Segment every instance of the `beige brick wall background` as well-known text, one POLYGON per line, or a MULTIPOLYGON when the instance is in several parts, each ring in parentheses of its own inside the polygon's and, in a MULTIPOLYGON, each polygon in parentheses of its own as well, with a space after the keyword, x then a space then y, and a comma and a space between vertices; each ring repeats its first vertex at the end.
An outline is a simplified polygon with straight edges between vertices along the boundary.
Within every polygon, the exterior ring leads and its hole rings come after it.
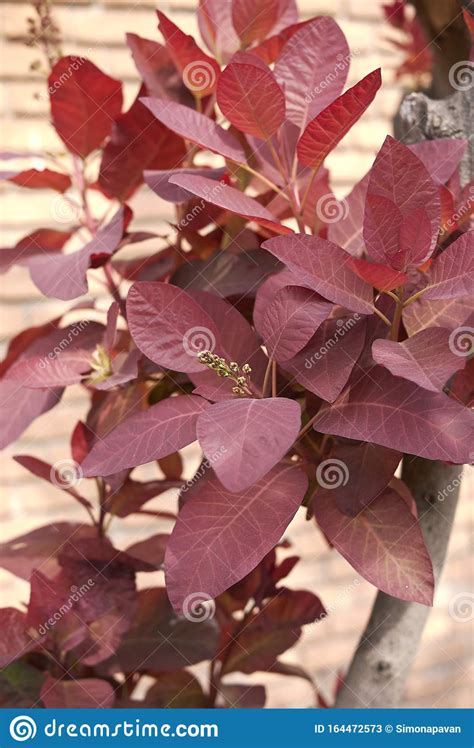
MULTIPOLYGON (((464 595, 472 613, 472 512, 468 500, 473 494, 472 472, 462 480, 462 496, 445 572, 415 666, 410 676, 404 700, 406 706, 460 707, 472 705, 472 623, 449 614, 456 596, 464 595)), ((324 622, 307 628, 301 641, 285 658, 305 666, 314 675, 326 696, 331 692, 337 673, 344 669, 366 621, 375 592, 342 558, 328 550, 319 533, 299 515, 287 533, 303 560, 289 579, 291 586, 312 588, 333 612, 324 622)), ((353 56, 349 78, 351 85, 375 67, 381 66, 384 84, 373 105, 329 159, 335 192, 343 195, 369 167, 390 126, 403 90, 393 74, 398 57, 384 39, 393 32, 384 25, 379 0, 299 0, 301 15, 333 14, 345 31, 353 56)), ((0 508, 1 540, 6 540, 52 521, 82 519, 81 509, 57 489, 31 477, 11 460, 13 454, 28 453, 52 462, 69 456, 68 439, 72 423, 85 414, 86 401, 80 387, 69 388, 58 407, 35 422, 18 441, 2 454, 0 467, 2 482, 0 508)), ((27 1, 1 2, 1 46, 0 97, 4 118, 1 127, 0 150, 22 149, 58 151, 58 141, 48 122, 46 100, 34 96, 45 92, 44 79, 28 70, 31 62, 39 55, 22 43, 31 9, 27 1)), ((137 91, 138 78, 123 37, 127 31, 158 40, 154 10, 157 4, 151 0, 135 3, 125 0, 55 2, 55 16, 63 32, 65 53, 85 55, 110 75, 123 79, 127 104, 137 91)), ((26 270, 17 268, 2 278, 0 313, 3 351, 10 337, 24 328, 50 319, 65 308, 62 302, 43 299, 31 283, 26 270)), ((52 193, 22 190, 8 183, 0 186, 2 201, 0 220, 1 243, 5 248, 37 226, 53 226, 52 193)), ((312 695, 304 681, 259 674, 249 679, 268 684, 268 706, 308 706, 312 695)), ((169 208, 154 195, 143 189, 132 200, 137 228, 159 231, 169 214, 169 208)), ((112 530, 113 539, 120 548, 163 529, 157 522, 135 518, 124 522, 118 520, 112 530)), ((157 3, 184 31, 194 33, 196 26, 193 14, 196 0, 171 0, 157 3)), ((0 570, 0 605, 17 605, 28 600, 27 584, 0 570)), ((196 456, 191 448, 187 470, 190 476, 196 456)), ((139 574, 142 586, 151 579, 139 574)))

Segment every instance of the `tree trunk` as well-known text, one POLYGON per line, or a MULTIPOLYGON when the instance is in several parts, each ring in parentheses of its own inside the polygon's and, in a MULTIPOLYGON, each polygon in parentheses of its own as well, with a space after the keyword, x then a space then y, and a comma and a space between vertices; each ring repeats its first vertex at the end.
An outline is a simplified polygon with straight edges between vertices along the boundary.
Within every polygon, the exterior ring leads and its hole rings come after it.
MULTIPOLYGON (((409 603, 379 592, 368 623, 336 701, 336 707, 389 708, 399 705, 410 668, 415 658, 430 608, 417 603, 409 603)), ((412 492, 416 501, 421 529, 432 560, 436 582, 438 581, 443 567, 457 503, 462 466, 449 466, 421 458, 405 457, 402 476, 412 492)))

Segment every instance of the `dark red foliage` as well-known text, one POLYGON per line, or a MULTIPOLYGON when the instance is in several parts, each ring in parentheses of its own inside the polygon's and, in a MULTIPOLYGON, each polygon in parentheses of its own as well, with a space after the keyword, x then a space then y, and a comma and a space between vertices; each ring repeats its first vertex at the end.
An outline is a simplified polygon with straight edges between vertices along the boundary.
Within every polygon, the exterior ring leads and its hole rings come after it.
MULTIPOLYGON (((83 57, 63 56, 48 77, 52 123, 67 153, 63 170, 2 172, 18 186, 54 190, 77 207, 68 229, 39 228, 0 253, 1 270, 22 264, 44 295, 68 301, 85 295, 92 276, 104 282, 110 294, 109 308, 98 323, 93 301, 65 305, 60 317, 20 333, 11 343, 0 370, 2 447, 17 439, 33 420, 57 404, 66 386, 80 385, 91 402, 83 421, 71 424, 71 456, 52 464, 24 454, 15 456, 19 465, 81 505, 85 522, 46 525, 0 546, 0 565, 31 583, 27 609, 0 609, 1 706, 263 707, 265 688, 227 680, 228 673, 266 671, 312 680, 308 673, 278 658, 300 638, 303 627, 327 616, 314 591, 295 590, 281 584, 299 560, 281 540, 297 511, 304 512, 361 576, 389 595, 430 606, 434 588, 432 567, 409 491, 394 475, 404 453, 459 464, 473 459, 473 353, 474 232, 469 231, 469 185, 460 185, 458 167, 467 143, 455 139, 408 147, 388 135, 370 170, 343 201, 333 195, 325 158, 370 106, 382 82, 378 69, 344 92, 351 52, 340 28, 330 17, 299 22, 293 0, 200 0, 198 16, 202 45, 180 31, 161 11, 157 14, 164 43, 128 34, 127 42, 143 81, 130 108, 122 110, 122 85, 83 57), (164 235, 135 229, 129 204, 140 187, 175 213, 164 235), (113 544, 114 527, 132 515, 159 518, 170 527, 121 550, 113 544), (181 450, 198 441, 202 462, 192 478, 184 478, 181 450), (209 659, 211 684, 202 685, 186 667, 209 659), (137 584, 137 575, 165 572, 159 586, 137 584), (122 250, 145 240, 150 251, 140 258, 122 250), (150 472, 145 480, 132 472, 147 462, 150 472), (97 495, 92 499, 81 483, 90 478, 97 495), (99 190, 103 214, 90 209, 99 190)), ((394 26, 408 31, 403 2, 385 8, 394 26)))

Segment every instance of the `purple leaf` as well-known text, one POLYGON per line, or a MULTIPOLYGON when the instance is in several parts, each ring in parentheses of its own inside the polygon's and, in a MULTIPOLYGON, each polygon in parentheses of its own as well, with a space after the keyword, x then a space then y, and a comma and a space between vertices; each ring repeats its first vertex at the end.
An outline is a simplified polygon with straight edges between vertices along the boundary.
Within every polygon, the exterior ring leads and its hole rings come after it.
POLYGON ((335 21, 328 17, 318 17, 300 29, 288 40, 275 64, 275 77, 284 90, 287 103, 287 117, 303 130, 307 122, 312 119, 324 109, 342 92, 349 69, 350 51, 343 33, 335 21))
POLYGON ((18 609, 11 607, 0 608, 0 624, 2 632, 2 636, 0 642, 0 668, 4 668, 9 664, 17 659, 21 658, 37 646, 37 643, 26 633, 26 615, 18 609))
POLYGON ((465 365, 466 359, 454 351, 452 347, 450 330, 434 327, 423 330, 402 342, 397 342, 379 339, 372 344, 372 354, 375 362, 384 366, 394 375, 411 381, 430 391, 436 392, 442 390, 451 376, 465 365))
POLYGON ((140 99, 156 118, 174 132, 180 135, 187 140, 237 163, 246 163, 246 157, 243 149, 236 138, 229 132, 220 126, 212 119, 188 107, 168 100, 148 98, 140 99))
POLYGON ((439 189, 424 166, 408 147, 388 135, 371 169, 367 193, 367 205, 364 221, 364 236, 368 254, 376 261, 402 271, 413 265, 419 265, 430 256, 436 244, 440 218, 440 208, 439 189), (424 229, 420 232, 420 220, 424 229))
POLYGON ((429 272, 427 289, 423 295, 423 299, 441 299, 468 296, 474 296, 474 231, 469 231, 458 238, 434 260, 429 272))
MULTIPOLYGON (((83 497, 66 481, 61 480, 61 473, 52 465, 29 455, 15 455, 13 459, 19 464, 34 475, 42 479, 69 494, 84 507, 92 508, 92 504, 88 500, 83 497)), ((73 467, 73 462, 70 466, 73 467)))
POLYGON ((78 708, 112 708, 115 698, 114 689, 109 682, 95 678, 77 678, 70 680, 57 680, 49 675, 43 685, 40 697, 45 707, 49 709, 78 708))
POLYGON ((274 465, 278 463, 294 443, 301 425, 301 411, 297 402, 284 398, 249 399, 243 398, 211 405, 199 418, 197 424, 197 435, 205 456, 211 463, 218 478, 228 491, 243 491, 266 475, 274 465))
POLYGON ((456 298, 437 300, 432 300, 421 298, 411 303, 403 309, 403 323, 409 335, 413 335, 428 327, 444 327, 452 330, 466 323, 474 323, 474 316, 472 308, 472 302, 470 298, 456 298))
POLYGON ((409 145, 408 147, 424 165, 435 183, 441 185, 445 184, 457 169, 466 149, 467 144, 466 140, 451 138, 446 139, 426 140, 409 145))
POLYGON ((370 171, 356 184, 352 190, 338 205, 338 212, 336 215, 341 217, 337 221, 330 223, 328 229, 328 239, 344 249, 355 257, 360 257, 365 250, 365 246, 363 236, 363 221, 365 206, 367 189, 370 173, 370 171))
POLYGON ((383 492, 393 477, 396 469, 402 458, 403 454, 368 442, 359 444, 337 444, 332 450, 329 457, 321 462, 317 471, 317 477, 319 485, 317 496, 319 501, 334 501, 341 512, 352 516, 368 505, 383 492))
MULTIPOLYGON (((260 330, 263 322, 263 318, 268 307, 276 296, 279 291, 286 287, 298 285, 298 281, 295 275, 287 269, 284 269, 279 272, 269 276, 260 286, 257 291, 255 298, 255 302, 253 312, 253 319, 256 329, 260 330)), ((277 265, 272 255, 269 255, 272 261, 277 265)))
POLYGON ((307 488, 307 479, 304 473, 294 466, 278 466, 246 492, 232 493, 223 488, 215 476, 207 476, 183 507, 168 544, 165 559, 167 590, 174 608, 179 611, 188 606, 194 592, 213 599, 248 574, 280 539, 301 503, 307 488))
POLYGON ((323 323, 308 345, 293 358, 283 364, 283 368, 293 375, 297 382, 326 401, 332 402, 337 398, 346 384, 363 349, 366 328, 365 319, 358 319, 358 315, 344 319, 332 319, 323 323))
POLYGON ((358 277, 350 268, 349 264, 350 256, 338 246, 322 238, 301 234, 285 237, 276 237, 266 241, 261 245, 287 265, 288 269, 295 275, 297 279, 317 292, 330 301, 344 306, 352 311, 364 314, 373 313, 372 288, 358 277))
POLYGON ((386 593, 394 597, 427 605, 432 605, 434 586, 433 570, 420 527, 402 498, 393 489, 388 489, 384 494, 376 498, 353 518, 340 512, 329 492, 315 496, 314 507, 317 522, 331 543, 364 578, 386 593))
POLYGON ((177 204, 185 202, 189 200, 193 197, 192 193, 170 182, 169 178, 175 175, 188 174, 206 177, 217 181, 222 179, 225 173, 225 168, 214 169, 204 168, 188 168, 184 169, 175 169, 155 171, 144 171, 144 179, 147 184, 158 196, 167 201, 177 204))
POLYGON ((217 182, 208 178, 183 174, 172 176, 169 181, 173 184, 177 185, 209 203, 244 217, 281 234, 289 234, 293 233, 291 229, 279 223, 276 217, 256 200, 237 189, 222 182, 217 182))
POLYGON ((130 289, 127 300, 127 311, 130 332, 138 348, 155 363, 176 371, 190 372, 203 371, 205 367, 198 361, 197 354, 202 350, 213 350, 219 338, 218 328, 210 317, 189 294, 175 286, 152 281, 135 283, 130 289))
POLYGON ((106 257, 112 254, 117 248, 122 238, 124 229, 124 209, 120 208, 115 214, 107 225, 100 229, 91 241, 79 250, 68 254, 64 254, 56 252, 45 253, 31 258, 28 262, 31 278, 40 291, 47 296, 64 300, 74 299, 88 292, 86 273, 95 255, 106 257))
POLYGON ((166 456, 194 441, 196 437, 196 426, 197 416, 209 405, 204 400, 193 395, 184 395, 166 399, 149 408, 122 421, 110 434, 97 442, 81 466, 85 476, 98 475, 110 475, 123 469, 137 466, 166 456))
POLYGON ((347 393, 343 393, 338 401, 321 409, 313 427, 318 431, 358 440, 370 441, 395 450, 435 460, 442 460, 462 464, 471 461, 474 432, 474 414, 442 393, 430 392, 409 381, 394 376, 381 367, 375 367, 347 393))
POLYGON ((295 286, 287 286, 278 292, 266 310, 259 331, 263 338, 268 352, 269 357, 279 362, 284 362, 293 357, 307 344, 318 328, 330 314, 333 306, 313 291, 308 289, 295 286))
POLYGON ((34 390, 23 387, 17 382, 4 379, 0 383, 0 420, 3 425, 0 440, 0 449, 16 440, 37 417, 53 408, 61 400, 63 389, 34 390))

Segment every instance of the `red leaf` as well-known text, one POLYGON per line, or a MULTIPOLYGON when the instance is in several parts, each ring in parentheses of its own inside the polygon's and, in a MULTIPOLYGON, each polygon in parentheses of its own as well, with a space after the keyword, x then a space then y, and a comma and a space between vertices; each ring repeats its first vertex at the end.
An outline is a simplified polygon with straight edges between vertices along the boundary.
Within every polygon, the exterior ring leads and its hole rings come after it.
POLYGON ((26 615, 18 609, 11 607, 0 608, 0 623, 2 634, 0 641, 0 668, 4 668, 9 664, 25 655, 37 646, 36 642, 26 633, 26 615))
POLYGON ((185 202, 193 198, 193 194, 173 183, 169 182, 170 177, 182 174, 188 174, 202 176, 218 181, 224 178, 225 172, 225 168, 210 169, 208 168, 183 168, 155 171, 144 171, 144 177, 145 181, 150 188, 160 197, 165 200, 177 204, 185 202))
POLYGON ((202 350, 213 350, 220 336, 217 327, 209 316, 189 294, 175 286, 151 281, 135 283, 130 289, 127 301, 128 320, 130 332, 138 348, 156 363, 174 370, 187 372, 204 371, 204 366, 198 361, 197 354, 202 350))
POLYGON ((8 172, 0 172, 0 179, 6 179, 20 186, 35 189, 52 189, 62 193, 66 191, 72 184, 69 176, 46 168, 42 170, 30 169, 17 173, 12 174, 8 172))
POLYGON ((107 476, 126 468, 134 467, 168 455, 194 441, 196 437, 196 422, 198 416, 208 404, 202 399, 193 395, 183 395, 164 400, 144 411, 125 419, 106 437, 97 442, 81 466, 85 476, 98 475, 107 476))
POLYGON ((171 59, 168 50, 161 44, 155 41, 143 38, 133 33, 126 33, 126 42, 131 52, 135 65, 145 84, 149 95, 160 98, 169 99, 193 106, 193 100, 183 83, 182 78, 171 59))
POLYGON ((443 185, 449 180, 458 167, 466 149, 467 144, 466 140, 451 138, 442 138, 444 139, 426 140, 411 144, 408 147, 424 165, 433 180, 436 184, 443 185))
POLYGON ((154 98, 141 98, 142 102, 152 113, 155 117, 172 131, 193 143, 238 163, 246 163, 246 157, 242 147, 233 135, 208 117, 186 106, 170 101, 154 98))
MULTIPOLYGON (((29 455, 15 455, 13 459, 19 464, 34 475, 42 479, 69 494, 84 507, 92 508, 92 504, 86 499, 81 496, 68 482, 61 479, 61 473, 52 465, 29 455)), ((73 463, 69 463, 70 469, 74 468, 73 463)), ((80 473, 78 472, 78 480, 80 480, 80 473)))
POLYGON ((31 277, 36 286, 47 296, 64 300, 74 299, 88 292, 88 286, 86 274, 94 259, 94 255, 106 258, 116 250, 122 238, 124 229, 124 208, 120 208, 107 224, 98 230, 95 236, 81 249, 68 254, 56 253, 46 253, 32 257, 28 262, 31 277))
POLYGON ((223 701, 224 706, 228 708, 264 708, 266 700, 266 694, 265 687, 260 685, 249 686, 248 684, 233 684, 221 684, 219 687, 219 694, 223 701))
POLYGON ((469 231, 458 238, 434 260, 429 272, 427 288, 423 295, 423 299, 443 299, 474 295, 474 231, 469 231))
POLYGON ((433 570, 420 527, 402 498, 393 489, 388 489, 384 494, 374 499, 370 505, 353 517, 349 517, 340 512, 328 492, 316 496, 313 504, 317 522, 331 543, 364 578, 386 593, 394 597, 427 605, 432 605, 434 586, 433 570))
POLYGON ((367 193, 367 206, 364 219, 364 236, 368 254, 376 261, 402 271, 413 265, 419 265, 430 256, 436 244, 439 226, 440 214, 439 190, 421 162, 408 147, 388 136, 387 137, 371 169, 367 193), (420 221, 424 227, 420 232, 420 221))
POLYGON ((314 290, 330 301, 340 304, 353 311, 368 315, 373 311, 372 288, 362 281, 350 268, 350 255, 336 245, 322 238, 301 234, 285 237, 277 237, 266 241, 261 245, 284 263, 300 282, 314 290))
POLYGON ((80 537, 87 533, 96 534, 96 530, 90 526, 73 523, 59 522, 38 528, 24 535, 15 538, 0 545, 0 566, 21 578, 29 580, 34 569, 38 569, 49 578, 54 577, 58 571, 57 554, 70 537, 74 542, 80 537))
POLYGON ((202 97, 210 95, 214 91, 220 72, 220 68, 217 62, 202 51, 198 46, 192 36, 185 34, 170 20, 161 11, 157 10, 159 22, 159 28, 165 40, 167 49, 177 68, 182 74, 184 84, 196 96, 202 97))
POLYGON ((322 324, 315 335, 304 349, 292 359, 284 363, 283 367, 293 375, 297 382, 326 401, 332 402, 338 397, 347 382, 364 346, 366 326, 365 319, 357 319, 358 315, 352 317, 328 320, 322 324))
POLYGON ((408 275, 395 270, 385 265, 369 262, 362 258, 351 258, 349 264, 351 268, 358 276, 371 285, 380 290, 391 290, 399 287, 405 284, 408 279, 408 275))
POLYGON ((207 46, 217 59, 225 63, 233 53, 239 49, 240 43, 232 22, 232 4, 233 0, 199 0, 199 4, 197 12, 197 17, 200 33, 207 46))
POLYGON ((114 690, 111 684, 106 681, 95 678, 82 678, 71 680, 57 680, 49 675, 42 687, 40 697, 45 707, 49 709, 76 708, 109 708, 113 706, 115 698, 114 690))
POLYGON ((259 328, 267 349, 269 357, 279 362, 283 362, 292 358, 307 344, 318 328, 327 318, 330 314, 333 306, 311 290, 295 286, 287 286, 278 291, 266 310, 259 328))
POLYGON ((232 0, 232 22, 244 48, 254 42, 259 42, 271 34, 277 34, 282 30, 298 20, 298 12, 294 0, 232 0))
POLYGON ((451 376, 465 365, 466 359, 455 352, 451 342, 451 332, 444 328, 432 327, 421 331, 403 342, 397 342, 379 339, 372 344, 372 354, 375 361, 388 369, 394 375, 411 381, 430 391, 436 392, 442 390, 451 376))
POLYGON ((185 145, 180 137, 172 132, 154 117, 139 99, 145 93, 142 89, 128 111, 120 115, 113 123, 111 137, 102 154, 99 176, 99 184, 109 197, 115 197, 121 201, 126 201, 142 182, 144 170, 175 167, 181 163, 186 153, 185 145))
POLYGON ((303 131, 308 121, 312 119, 330 104, 342 91, 348 74, 350 53, 344 34, 334 20, 328 17, 320 17, 313 20, 297 31, 286 43, 275 65, 275 77, 284 90, 287 104, 287 117, 303 131))
POLYGON ((384 491, 391 480, 402 457, 401 453, 370 443, 359 444, 337 444, 332 450, 328 459, 322 461, 318 467, 317 476, 319 485, 317 495, 319 500, 335 501, 339 510, 345 514, 352 516, 368 505, 384 491))
POLYGON ((293 233, 291 229, 279 223, 276 217, 256 200, 237 189, 226 184, 204 177, 184 174, 172 176, 169 181, 185 189, 209 203, 230 211, 268 228, 277 233, 284 234, 293 233))
POLYGON ((113 119, 120 114, 122 103, 122 83, 108 76, 87 59, 75 56, 67 56, 61 58, 54 66, 48 78, 48 89, 50 94, 52 122, 59 136, 69 151, 83 158, 101 145, 110 132, 113 119))
POLYGON ((241 579, 256 566, 269 550, 275 546, 299 507, 307 488, 307 478, 303 472, 292 466, 277 466, 264 478, 246 492, 232 493, 223 488, 216 478, 208 475, 200 483, 181 511, 167 547, 165 562, 167 590, 174 608, 179 611, 186 609, 195 593, 214 598, 241 579))
POLYGON ((273 64, 280 54, 287 41, 301 28, 311 22, 312 18, 308 20, 292 24, 276 34, 270 37, 258 45, 253 47, 252 48, 251 52, 259 57, 268 65, 273 64))
POLYGON ((136 671, 138 662, 140 671, 153 670, 160 673, 174 671, 201 661, 213 658, 217 652, 218 642, 218 629, 214 621, 205 617, 189 618, 178 618, 171 608, 166 589, 162 588, 142 589, 138 596, 139 607, 132 626, 125 636, 117 653, 117 657, 124 672, 129 673, 136 671))
POLYGON ((381 84, 381 74, 379 68, 368 75, 330 104, 308 124, 298 143, 297 152, 299 161, 303 164, 317 170, 331 150, 337 145, 362 115, 373 100, 381 84))
POLYGON ((104 330, 103 326, 88 320, 83 320, 65 327, 55 330, 43 340, 48 343, 47 352, 30 355, 26 352, 18 362, 14 363, 6 373, 5 378, 14 380, 29 388, 61 387, 80 382, 86 372, 90 372, 92 354, 97 345, 101 342, 104 330))
POLYGON ((445 327, 451 330, 466 323, 474 322, 474 317, 470 298, 458 298, 435 300, 426 300, 421 298, 405 307, 403 311, 403 323, 409 335, 413 335, 418 332, 428 327, 434 326, 445 327))
POLYGON ((375 367, 333 405, 322 407, 313 426, 318 431, 359 440, 370 441, 400 451, 434 460, 442 460, 462 464, 470 461, 472 453, 472 441, 474 434, 474 414, 450 399, 445 394, 430 392, 409 381, 393 376, 381 367, 375 367))
POLYGON ((251 64, 235 63, 231 62, 222 73, 217 88, 217 102, 222 112, 233 125, 242 132, 267 140, 278 130, 285 118, 285 98, 282 90, 276 81, 271 71, 251 64))
POLYGON ((365 206, 367 188, 370 172, 356 184, 352 190, 337 206, 338 211, 336 215, 340 219, 330 223, 328 229, 328 239, 344 249, 355 257, 360 257, 365 251, 365 246, 363 236, 363 221, 365 206))
POLYGON ((197 424, 197 435, 204 454, 210 462, 217 476, 227 490, 235 492, 243 491, 267 474, 273 466, 277 464, 294 443, 301 425, 301 415, 300 406, 294 400, 275 398, 257 399, 243 398, 214 404, 199 416, 197 424))
POLYGON ((18 438, 29 425, 39 416, 57 405, 62 395, 63 389, 35 390, 24 388, 15 381, 4 380, 0 381, 0 421, 3 425, 0 438, 0 448, 2 449, 18 438))

